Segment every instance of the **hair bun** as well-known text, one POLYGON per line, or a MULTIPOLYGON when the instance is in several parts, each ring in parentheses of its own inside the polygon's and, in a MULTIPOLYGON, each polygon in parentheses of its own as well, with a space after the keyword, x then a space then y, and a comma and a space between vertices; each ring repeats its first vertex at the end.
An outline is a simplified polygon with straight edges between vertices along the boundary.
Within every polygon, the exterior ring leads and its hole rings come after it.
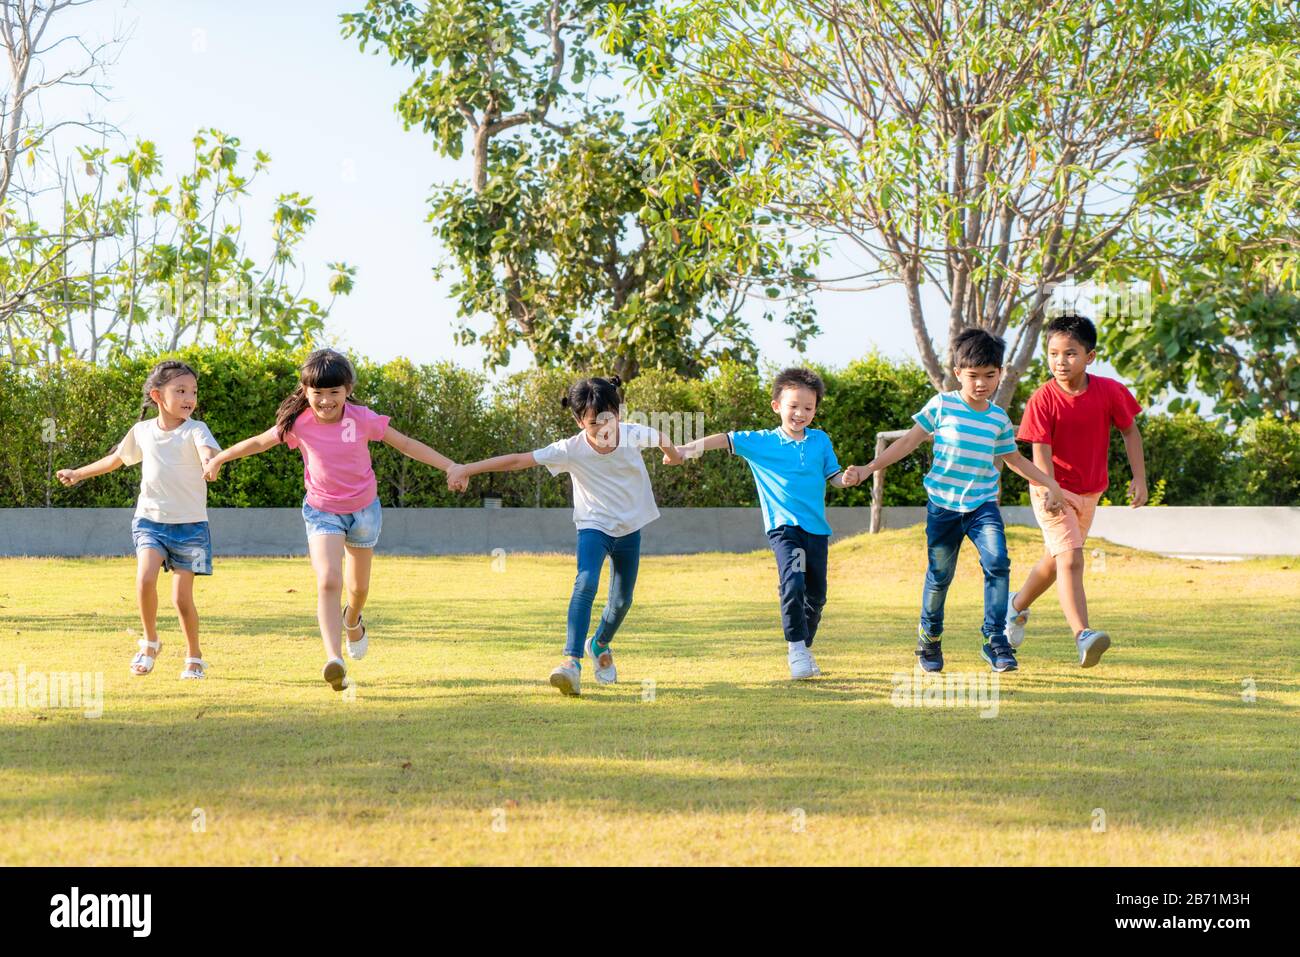
POLYGON ((622 380, 620 376, 615 374, 610 376, 608 380, 615 388, 620 388, 622 385, 622 380))
POLYGON ((567 394, 562 397, 560 403, 562 408, 570 408, 570 401, 567 394))

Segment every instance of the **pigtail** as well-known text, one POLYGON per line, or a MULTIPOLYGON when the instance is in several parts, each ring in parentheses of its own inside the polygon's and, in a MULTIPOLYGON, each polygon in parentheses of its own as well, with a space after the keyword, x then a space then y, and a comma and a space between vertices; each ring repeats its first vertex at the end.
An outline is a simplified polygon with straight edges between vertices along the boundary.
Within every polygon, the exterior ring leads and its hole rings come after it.
POLYGON ((306 397, 306 387, 300 382, 292 393, 282 401, 277 410, 276 417, 276 429, 278 438, 282 441, 298 417, 307 409, 309 404, 306 397))

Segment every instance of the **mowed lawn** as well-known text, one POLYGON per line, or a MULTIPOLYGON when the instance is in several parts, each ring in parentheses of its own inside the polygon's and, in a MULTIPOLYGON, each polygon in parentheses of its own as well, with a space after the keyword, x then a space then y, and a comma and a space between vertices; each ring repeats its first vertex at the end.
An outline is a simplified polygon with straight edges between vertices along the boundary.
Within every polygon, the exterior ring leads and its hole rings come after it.
MULTIPOLYGON (((1300 561, 1281 559, 1224 564, 1166 559, 1095 542, 1106 554, 1088 573, 1093 620, 1116 639, 1100 668, 1080 670, 1053 591, 1036 606, 1018 673, 1001 676, 996 718, 969 707, 903 708, 890 703, 896 671, 909 676, 925 556, 921 528, 851 538, 831 549, 831 598, 815 648, 823 678, 790 683, 780 634, 773 560, 768 553, 643 558, 635 603, 616 644, 621 683, 566 700, 545 683, 561 652, 573 557, 509 554, 498 571, 490 558, 378 558, 367 619, 373 634, 369 657, 350 666, 359 686, 352 701, 321 682, 313 581, 306 559, 223 559, 197 589, 210 679, 177 681, 184 649, 166 591, 161 590, 162 656, 152 676, 132 679, 127 668, 138 631, 131 560, 0 560, 0 672, 102 671, 105 713, 98 720, 67 709, 0 708, 0 864, 1300 864, 1300 561)), ((950 596, 945 642, 949 673, 987 674, 977 651, 982 579, 968 545, 950 596)), ((1034 529, 1011 530, 1014 586, 1042 547, 1034 529)))

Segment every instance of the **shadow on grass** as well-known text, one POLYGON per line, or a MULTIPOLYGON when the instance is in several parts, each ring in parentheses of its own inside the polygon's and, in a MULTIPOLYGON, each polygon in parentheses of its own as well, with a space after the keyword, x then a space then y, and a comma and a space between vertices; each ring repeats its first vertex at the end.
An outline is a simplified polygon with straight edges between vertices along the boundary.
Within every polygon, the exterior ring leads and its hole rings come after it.
POLYGON ((1274 710, 1238 708, 1236 714, 1205 700, 1161 700, 1158 713, 1139 699, 1093 707, 1085 694, 1016 691, 1015 698, 1038 698, 1031 709, 1004 700, 1000 717, 984 720, 973 709, 914 709, 889 706, 886 681, 874 680, 659 686, 655 703, 643 702, 639 685, 617 686, 578 700, 560 698, 540 682, 438 679, 433 686, 523 688, 500 695, 389 699, 378 682, 350 704, 328 693, 288 714, 281 705, 189 699, 135 719, 8 721, 0 771, 19 786, 0 796, 0 816, 59 814, 103 819, 136 817, 157 800, 289 817, 368 807, 378 816, 416 806, 489 807, 505 798, 570 808, 664 812, 804 808, 810 813, 922 815, 936 822, 975 815, 1051 828, 1086 828, 1094 806, 1153 825, 1217 822, 1264 827, 1293 822, 1297 812, 1294 737, 1281 733, 1274 710), (866 694, 878 699, 854 704, 845 699, 866 694))

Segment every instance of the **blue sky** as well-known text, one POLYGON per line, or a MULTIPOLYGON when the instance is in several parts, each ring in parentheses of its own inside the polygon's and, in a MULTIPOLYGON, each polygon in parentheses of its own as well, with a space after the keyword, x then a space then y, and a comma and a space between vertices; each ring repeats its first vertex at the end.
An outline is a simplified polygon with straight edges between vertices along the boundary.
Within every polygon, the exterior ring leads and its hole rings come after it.
MULTIPOLYGON (((172 175, 190 155, 194 131, 213 126, 239 137, 245 147, 269 152, 273 166, 243 205, 245 230, 249 237, 270 235, 266 223, 275 194, 293 189, 312 196, 319 216, 301 252, 309 268, 309 290, 323 292, 328 261, 343 260, 358 268, 355 293, 337 302, 327 330, 334 343, 382 361, 403 354, 420 363, 446 358, 474 367, 482 366, 480 350, 452 344, 456 310, 444 284, 435 284, 430 269, 439 257, 425 202, 433 183, 468 176, 467 164, 437 157, 427 136, 403 128, 392 106, 410 79, 406 67, 390 65, 386 55, 362 54, 340 35, 338 14, 362 8, 362 0, 278 0, 274 3, 140 0, 104 0, 77 11, 69 22, 92 36, 129 28, 131 35, 108 74, 111 100, 97 109, 128 136, 155 140, 172 175)), ((837 365, 876 348, 893 357, 914 357, 915 344, 900 286, 864 292, 826 292, 817 297, 822 331, 806 353, 814 361, 837 365)), ((755 330, 763 361, 780 364, 798 359, 780 324, 757 320, 755 330)), ((927 301, 935 335, 943 335, 945 309, 936 291, 927 301)), ((511 368, 530 364, 526 352, 516 351, 511 368)))

